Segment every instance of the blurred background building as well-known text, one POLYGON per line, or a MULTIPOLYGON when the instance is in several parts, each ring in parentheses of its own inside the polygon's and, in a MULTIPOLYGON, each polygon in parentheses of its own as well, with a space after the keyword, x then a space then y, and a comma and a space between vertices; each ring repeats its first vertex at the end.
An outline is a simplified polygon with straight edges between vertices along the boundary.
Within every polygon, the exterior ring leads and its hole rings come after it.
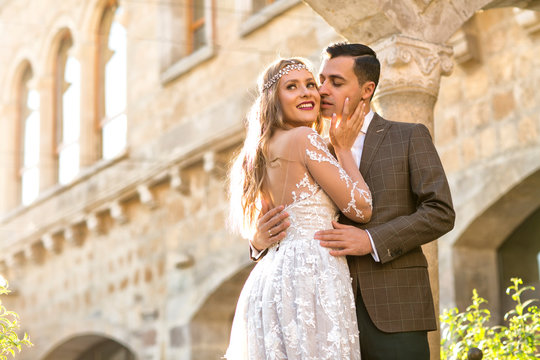
POLYGON ((468 306, 473 287, 488 300, 494 322, 499 322, 510 305, 504 291, 513 275, 540 288, 540 27, 540 1, 482 0, 330 1, 304 0, 0 0, 0 272, 9 282, 13 292, 1 301, 21 316, 22 330, 28 332, 35 345, 19 354, 20 360, 159 359, 217 359, 224 353, 238 293, 251 268, 246 241, 228 232, 226 182, 228 163, 244 138, 243 118, 255 96, 257 74, 277 56, 304 56, 319 67, 321 50, 331 42, 347 40, 370 44, 378 53, 384 69, 374 102, 379 113, 392 120, 424 122, 431 130, 449 179, 457 213, 456 228, 427 249, 432 277, 440 308, 468 306))

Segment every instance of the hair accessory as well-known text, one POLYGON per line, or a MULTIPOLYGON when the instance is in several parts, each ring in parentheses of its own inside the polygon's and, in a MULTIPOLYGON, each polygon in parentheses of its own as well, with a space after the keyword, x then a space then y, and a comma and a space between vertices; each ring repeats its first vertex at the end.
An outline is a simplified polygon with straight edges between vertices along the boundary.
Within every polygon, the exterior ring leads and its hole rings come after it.
POLYGON ((263 85, 263 91, 268 89, 274 84, 284 75, 289 73, 290 71, 295 70, 307 69, 306 65, 302 63, 298 63, 294 62, 293 63, 288 65, 283 68, 275 75, 263 85))

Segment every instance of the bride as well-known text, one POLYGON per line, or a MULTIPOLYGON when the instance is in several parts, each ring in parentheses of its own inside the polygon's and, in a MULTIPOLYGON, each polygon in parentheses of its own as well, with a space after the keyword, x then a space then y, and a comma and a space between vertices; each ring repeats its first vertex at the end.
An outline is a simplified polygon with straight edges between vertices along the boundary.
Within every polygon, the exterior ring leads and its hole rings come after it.
POLYGON ((329 132, 331 143, 338 144, 335 138, 346 131, 352 140, 348 148, 334 146, 335 158, 321 137, 320 98, 315 80, 304 59, 293 58, 277 60, 264 71, 259 82, 260 93, 248 117, 248 133, 242 150, 231 171, 231 218, 247 237, 253 234, 261 209, 283 205, 291 223, 284 238, 269 248, 250 274, 239 297, 232 327, 229 346, 225 357, 232 360, 287 359, 361 359, 355 307, 348 267, 345 257, 334 257, 312 237, 317 230, 332 228, 331 222, 337 218, 339 211, 356 222, 368 222, 371 216, 371 194, 356 165, 350 148, 361 128, 365 113, 361 104, 349 118, 348 101, 344 105, 343 117, 340 121, 333 115, 329 132))

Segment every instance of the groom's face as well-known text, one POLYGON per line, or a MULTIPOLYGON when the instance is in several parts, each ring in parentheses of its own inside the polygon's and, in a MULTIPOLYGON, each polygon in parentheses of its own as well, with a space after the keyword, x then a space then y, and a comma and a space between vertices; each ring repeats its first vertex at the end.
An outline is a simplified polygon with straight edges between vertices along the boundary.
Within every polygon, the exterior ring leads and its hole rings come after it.
POLYGON ((361 99, 361 88, 354 72, 354 58, 349 56, 339 56, 331 59, 325 59, 322 64, 320 74, 320 85, 319 92, 321 96, 321 108, 322 116, 329 119, 335 112, 340 119, 345 99, 349 96, 350 106, 349 108, 352 113, 361 99))

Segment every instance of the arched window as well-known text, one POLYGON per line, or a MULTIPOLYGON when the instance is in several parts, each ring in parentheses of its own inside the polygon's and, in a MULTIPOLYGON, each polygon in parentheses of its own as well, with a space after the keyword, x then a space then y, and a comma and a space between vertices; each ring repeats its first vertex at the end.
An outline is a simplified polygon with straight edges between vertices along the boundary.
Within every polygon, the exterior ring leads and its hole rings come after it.
POLYGON ((99 53, 100 75, 102 87, 100 93, 100 122, 99 127, 101 131, 101 158, 110 159, 117 155, 126 147, 127 127, 126 107, 127 99, 127 70, 127 36, 125 28, 122 24, 124 11, 121 7, 107 9, 104 14, 100 28, 100 40, 99 53))
POLYGON ((72 48, 72 39, 67 33, 59 48, 56 75, 56 83, 55 94, 57 103, 56 112, 56 152, 58 163, 58 182, 61 184, 66 184, 73 180, 79 172, 80 164, 80 146, 79 142, 80 138, 80 81, 81 77, 80 72, 80 62, 71 54, 72 48))
POLYGON ((39 154, 40 134, 39 95, 37 91, 30 88, 29 84, 32 77, 32 70, 28 66, 23 73, 21 81, 21 89, 19 101, 20 112, 20 148, 19 173, 20 177, 21 201, 23 205, 27 205, 34 201, 37 197, 39 192, 39 154))

